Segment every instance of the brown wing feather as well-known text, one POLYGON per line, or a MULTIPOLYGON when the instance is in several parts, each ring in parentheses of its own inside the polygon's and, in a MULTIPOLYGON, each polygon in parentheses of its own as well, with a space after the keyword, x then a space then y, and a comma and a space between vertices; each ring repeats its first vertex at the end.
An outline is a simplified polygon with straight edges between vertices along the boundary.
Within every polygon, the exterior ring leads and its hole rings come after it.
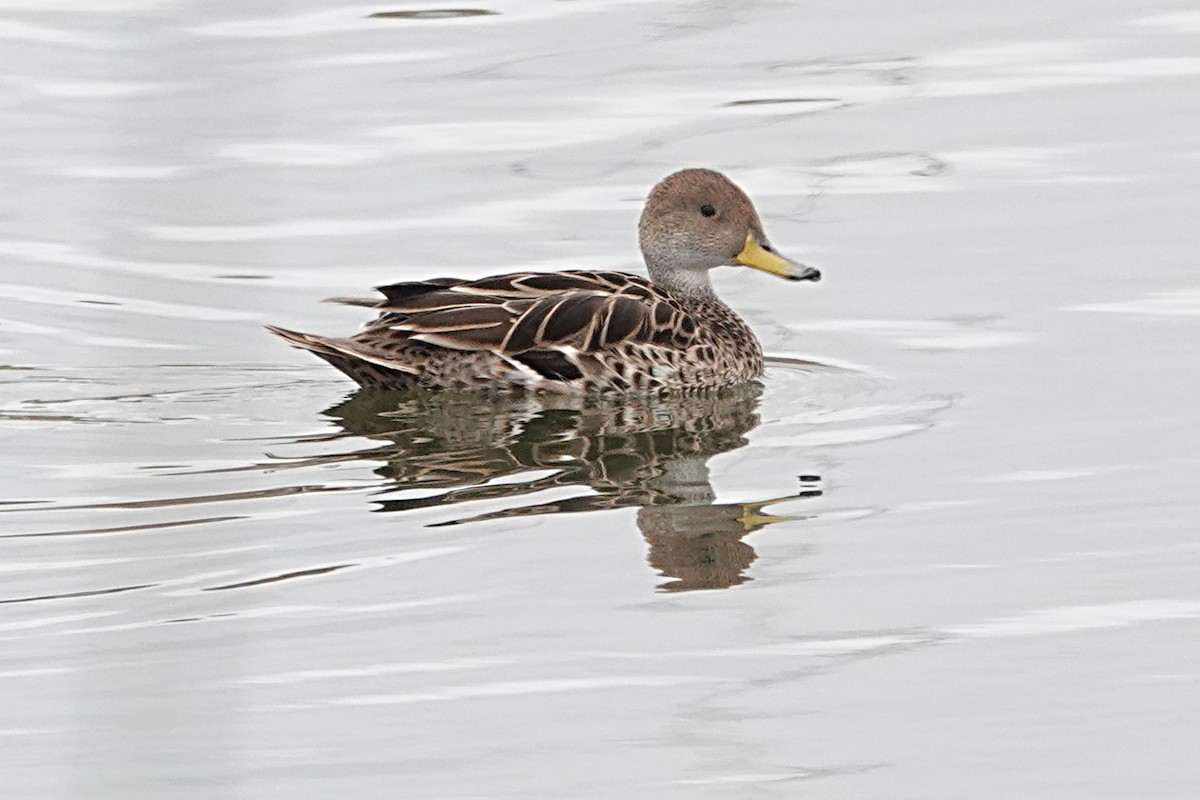
POLYGON ((407 281, 376 287, 376 291, 382 293, 386 299, 379 305, 401 304, 420 296, 443 291, 448 288, 465 283, 466 279, 448 278, 437 278, 420 281, 407 281))
POLYGON ((536 348, 540 343, 540 335, 551 312, 570 295, 551 296, 534 302, 520 317, 516 318, 501 344, 500 349, 504 352, 515 353, 536 348))
POLYGON ((648 318, 648 308, 641 300, 589 291, 563 293, 546 297, 537 301, 515 322, 502 346, 503 352, 516 353, 537 348, 570 346, 584 352, 593 352, 629 338, 635 331, 642 328, 648 318), (615 316, 618 321, 616 328, 611 328, 611 321, 615 316))
POLYGON ((573 271, 560 273, 515 273, 473 281, 450 279, 398 283, 379 288, 387 298, 379 303, 380 316, 353 340, 380 359, 411 341, 459 350, 496 352, 508 358, 531 353, 519 360, 549 377, 567 379, 578 371, 573 353, 594 354, 627 342, 640 341, 670 348, 695 337, 696 327, 690 316, 675 302, 654 289, 645 278, 620 272, 573 271))
POLYGON ((406 334, 405 338, 458 350, 486 350, 499 351, 513 325, 535 301, 527 300, 510 300, 501 304, 479 304, 463 305, 407 315, 382 328, 393 334, 406 334))
POLYGON ((355 298, 335 298, 341 302, 373 306, 379 310, 381 316, 367 325, 372 328, 391 325, 410 315, 447 308, 479 304, 484 305, 503 304, 511 300, 534 299, 579 291, 649 297, 652 291, 647 280, 635 275, 616 272, 569 271, 560 273, 518 272, 471 281, 461 279, 445 278, 399 283, 377 287, 385 296, 384 300, 373 302, 355 298))
POLYGON ((387 301, 376 306, 382 313, 399 314, 412 314, 465 306, 476 306, 499 305, 513 298, 491 295, 472 296, 448 292, 430 292, 404 298, 395 302, 387 301))
POLYGON ((529 273, 514 280, 514 284, 524 289, 538 293, 557 293, 575 291, 594 291, 598 289, 596 280, 589 275, 569 272, 561 273, 529 273))
POLYGON ((408 331, 415 334, 428 333, 443 333, 491 327, 498 325, 508 326, 512 323, 513 312, 501 305, 472 304, 446 308, 410 315, 403 321, 390 326, 395 330, 408 331))
POLYGON ((597 310, 608 300, 607 296, 592 292, 582 293, 567 293, 560 299, 553 297, 539 302, 547 305, 546 313, 538 334, 539 341, 546 343, 558 343, 579 345, 587 339, 587 335, 596 322, 597 310))
POLYGON ((609 312, 600 341, 601 347, 606 347, 638 337, 647 331, 649 320, 652 319, 653 309, 649 307, 641 300, 619 295, 608 299, 609 312))

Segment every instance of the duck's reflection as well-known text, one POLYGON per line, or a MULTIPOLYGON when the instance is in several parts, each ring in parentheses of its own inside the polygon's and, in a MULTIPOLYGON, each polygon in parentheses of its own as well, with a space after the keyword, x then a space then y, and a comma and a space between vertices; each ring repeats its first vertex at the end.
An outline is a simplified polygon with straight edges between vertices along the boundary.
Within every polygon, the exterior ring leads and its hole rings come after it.
POLYGON ((649 563, 669 580, 659 588, 670 591, 723 588, 747 581, 745 573, 757 554, 742 538, 767 524, 796 517, 772 516, 763 509, 773 502, 821 495, 814 477, 806 476, 795 494, 754 503, 717 504, 709 478, 707 459, 746 445, 745 435, 758 425, 759 386, 749 385, 725 391, 684 397, 631 399, 495 398, 456 394, 359 392, 326 412, 351 435, 387 442, 378 447, 308 461, 359 459, 386 461, 377 471, 394 483, 384 494, 411 494, 415 488, 441 491, 379 500, 379 511, 392 512, 500 498, 508 503, 505 509, 461 517, 436 524, 449 525, 498 518, 639 507, 638 525, 649 545, 649 563), (534 499, 543 492, 562 487, 586 487, 590 493, 545 501, 534 499))

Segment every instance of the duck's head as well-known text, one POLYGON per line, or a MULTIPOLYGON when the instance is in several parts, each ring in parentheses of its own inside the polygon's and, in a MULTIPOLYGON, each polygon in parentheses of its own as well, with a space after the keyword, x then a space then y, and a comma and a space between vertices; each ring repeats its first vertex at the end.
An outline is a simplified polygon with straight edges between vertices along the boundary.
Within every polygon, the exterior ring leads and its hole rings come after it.
POLYGON ((820 280, 818 269, 793 262, 776 252, 765 235, 761 220, 746 194, 721 173, 707 169, 684 169, 665 178, 652 189, 640 219, 639 234, 641 250, 654 282, 681 289, 708 288, 708 270, 723 265, 747 266, 790 280, 820 280))

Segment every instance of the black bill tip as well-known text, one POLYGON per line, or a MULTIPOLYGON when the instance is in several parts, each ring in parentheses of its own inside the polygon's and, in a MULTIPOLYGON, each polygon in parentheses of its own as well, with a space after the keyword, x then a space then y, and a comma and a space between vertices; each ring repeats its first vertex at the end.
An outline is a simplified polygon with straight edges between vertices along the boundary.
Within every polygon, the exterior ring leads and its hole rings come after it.
POLYGON ((822 276, 821 271, 813 267, 800 267, 787 277, 793 281, 808 281, 817 282, 821 280, 822 276))

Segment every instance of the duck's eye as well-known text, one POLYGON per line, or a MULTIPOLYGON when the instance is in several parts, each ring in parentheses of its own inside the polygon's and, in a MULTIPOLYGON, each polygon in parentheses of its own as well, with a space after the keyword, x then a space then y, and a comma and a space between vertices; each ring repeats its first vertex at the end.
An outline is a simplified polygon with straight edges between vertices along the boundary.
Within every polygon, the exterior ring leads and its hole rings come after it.
POLYGON ((706 217, 711 217, 715 216, 717 212, 715 208, 710 204, 703 204, 700 208, 701 214, 706 217))

